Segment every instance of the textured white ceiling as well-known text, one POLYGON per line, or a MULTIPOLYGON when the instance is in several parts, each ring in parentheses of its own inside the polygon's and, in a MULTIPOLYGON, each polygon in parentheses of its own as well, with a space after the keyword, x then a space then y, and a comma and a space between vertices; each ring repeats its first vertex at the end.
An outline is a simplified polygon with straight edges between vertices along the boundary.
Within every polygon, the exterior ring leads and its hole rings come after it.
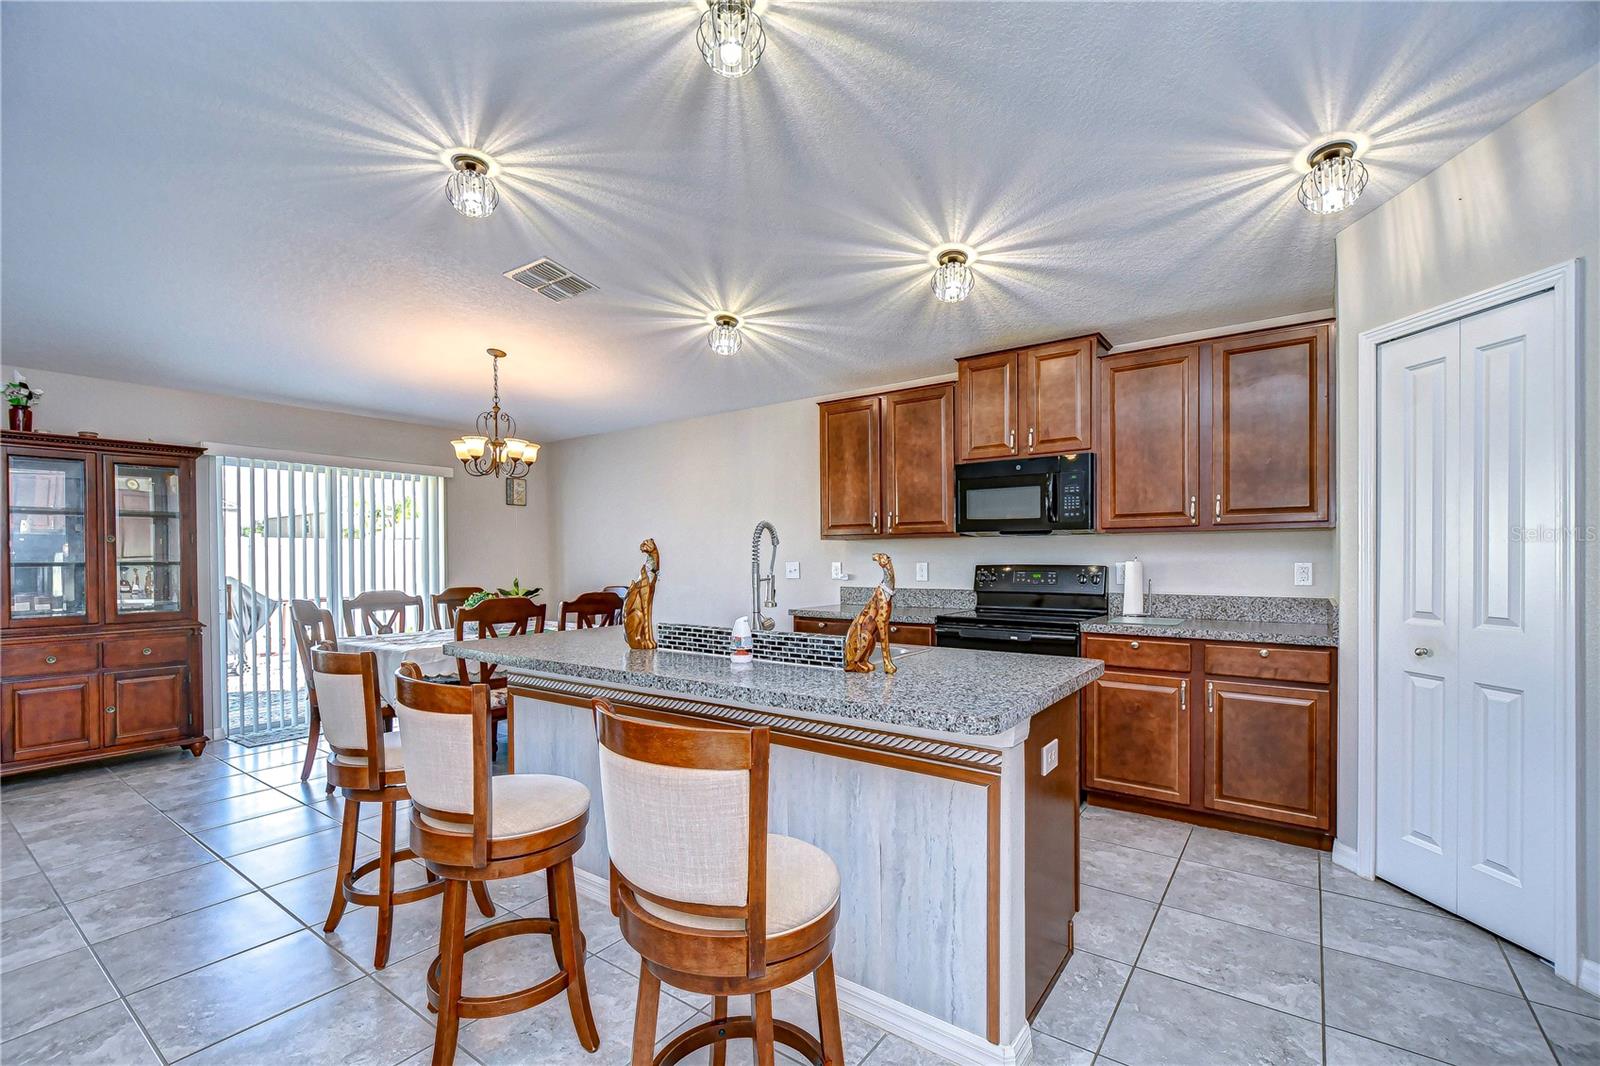
POLYGON ((3 8, 3 357, 13 363, 447 423, 470 419, 488 399, 488 345, 509 350, 503 394, 528 436, 550 439, 945 372, 954 356, 1100 329, 1116 343, 1326 307, 1333 293, 1333 234, 1597 60, 1597 4, 1371 4, 766 3, 769 49, 753 75, 730 83, 710 74, 694 49, 695 3, 372 4, 5 4, 3 8), (1365 138, 1372 185, 1354 213, 1318 220, 1295 204, 1293 158, 1322 133, 1348 130, 1365 138), (459 143, 487 148, 503 165, 501 210, 484 223, 460 219, 444 201, 441 151, 459 143), (965 304, 939 305, 927 290, 929 249, 951 239, 976 248, 978 285, 965 304), (502 278, 501 273, 546 254, 601 286, 598 293, 557 305, 502 278), (747 318, 747 342, 737 358, 717 358, 705 345, 707 315, 723 307, 747 318))

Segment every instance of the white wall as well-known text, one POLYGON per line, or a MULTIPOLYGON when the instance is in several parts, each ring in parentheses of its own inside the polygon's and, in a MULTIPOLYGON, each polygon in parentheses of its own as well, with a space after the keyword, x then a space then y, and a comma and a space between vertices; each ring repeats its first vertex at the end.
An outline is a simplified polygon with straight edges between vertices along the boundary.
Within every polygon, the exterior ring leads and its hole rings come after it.
POLYGON ((1333 531, 1061 535, 1044 538, 895 538, 824 541, 820 535, 817 403, 805 400, 559 442, 549 446, 552 536, 562 596, 625 581, 638 573, 638 542, 653 535, 663 557, 656 618, 726 624, 750 608, 750 538, 756 521, 768 518, 779 530, 778 613, 785 629, 788 608, 837 602, 839 585, 875 582, 879 574, 869 556, 880 549, 892 555, 901 588, 915 587, 915 562, 929 562, 928 587, 971 589, 974 565, 987 561, 1109 563, 1139 555, 1158 592, 1332 596, 1337 583, 1333 531), (1316 585, 1293 587, 1294 562, 1313 562, 1316 585), (850 581, 830 580, 829 562, 844 561, 850 581), (784 579, 784 561, 801 562, 801 580, 784 579))
MULTIPOLYGON (((1600 67, 1591 69, 1344 231, 1337 238, 1337 306, 1339 322, 1339 475, 1341 513, 1354 516, 1358 483, 1356 383, 1359 333, 1570 259, 1582 258, 1586 429, 1586 522, 1591 530, 1600 522, 1600 467, 1595 442, 1600 439, 1600 238, 1600 67)), ((1585 958, 1600 958, 1600 767, 1600 553, 1590 549, 1584 562, 1586 695, 1584 814, 1586 947, 1585 958)), ((1357 567, 1357 531, 1352 523, 1340 529, 1339 543, 1342 632, 1352 635, 1342 647, 1338 810, 1340 839, 1355 846, 1356 694, 1357 662, 1354 645, 1357 567)))
MULTIPOLYGON (((212 442, 349 459, 448 467, 454 464, 449 439, 455 434, 444 428, 195 392, 152 387, 28 368, 22 371, 30 384, 47 392, 35 413, 34 430, 70 433, 92 431, 106 437, 188 444, 212 442)), ((544 462, 530 476, 528 507, 507 507, 502 479, 474 478, 459 473, 446 481, 447 583, 502 586, 518 576, 525 585, 551 586, 544 462)), ((201 618, 208 621, 214 616, 214 572, 209 539, 201 528, 200 544, 201 618)), ((202 516, 211 514, 212 500, 205 494, 197 503, 202 516)), ((208 713, 215 704, 214 679, 209 679, 206 702, 208 713)), ((206 630, 208 669, 215 626, 206 630)))

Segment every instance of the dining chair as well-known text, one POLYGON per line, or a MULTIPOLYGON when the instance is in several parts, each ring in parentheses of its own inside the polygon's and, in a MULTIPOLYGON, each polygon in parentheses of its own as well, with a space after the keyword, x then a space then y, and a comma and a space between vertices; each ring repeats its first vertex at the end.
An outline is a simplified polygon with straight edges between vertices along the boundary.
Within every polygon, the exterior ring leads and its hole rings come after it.
POLYGON ((625 599, 629 590, 629 586, 625 585, 614 585, 610 586, 604 586, 601 591, 608 592, 618 596, 619 597, 625 599))
MULTIPOLYGON (((475 636, 480 639, 527 634, 531 628, 535 633, 543 631, 547 611, 546 604, 533 602, 525 597, 497 597, 483 601, 471 608, 464 608, 456 612, 454 630, 456 641, 466 640, 465 631, 469 623, 475 625, 475 636)), ((490 754, 492 760, 498 753, 498 724, 507 721, 508 767, 514 768, 514 747, 509 722, 509 705, 508 678, 496 675, 496 664, 457 658, 458 679, 462 685, 483 684, 489 688, 490 754)))
POLYGON ((758 1064, 772 1066, 775 1043, 796 1050, 817 1066, 843 1066, 843 1050, 832 954, 840 903, 840 875, 827 853, 797 838, 768 833, 769 729, 707 728, 624 717, 606 699, 594 699, 603 815, 610 858, 611 902, 625 940, 641 958, 632 1053, 632 1066, 670 1066, 709 1046, 713 1064, 725 1063, 727 1039, 753 1039, 758 1064), (713 998, 710 1020, 681 1031, 655 1053, 660 983, 713 998), (814 974, 820 1040, 798 1026, 772 1017, 772 991, 814 974), (729 1017, 728 997, 751 995, 752 1015, 729 1017))
POLYGON ((441 592, 430 597, 430 608, 435 629, 448 629, 453 627, 456 613, 472 595, 484 591, 481 587, 475 586, 462 585, 447 587, 441 592))
POLYGON ((567 620, 569 616, 575 616, 575 624, 572 628, 590 628, 617 625, 621 623, 624 599, 614 593, 599 591, 583 594, 572 600, 562 601, 558 618, 558 627, 563 630, 568 629, 567 620))
POLYGON ((388 634, 409 631, 407 611, 415 607, 417 630, 424 628, 423 601, 421 597, 398 590, 371 590, 346 599, 341 603, 346 635, 356 636, 356 619, 360 618, 362 635, 388 634))
MULTIPOLYGON (((337 642, 333 618, 330 612, 308 599, 293 599, 289 602, 294 641, 300 666, 306 682, 309 710, 307 749, 300 778, 303 782, 309 780, 316 761, 321 727, 320 713, 312 660, 312 651, 317 645, 325 643, 336 648, 337 642)), ((335 787, 330 781, 326 789, 330 794, 335 787)))
POLYGON ((427 970, 428 1004, 437 1014, 432 1061, 435 1066, 448 1066, 454 1059, 461 1019, 501 1016, 529 1009, 565 991, 576 1035, 587 1052, 598 1051, 600 1041, 587 991, 585 966, 586 944, 580 925, 572 857, 584 843, 590 804, 589 790, 577 781, 546 774, 492 775, 486 747, 490 725, 488 688, 422 681, 417 664, 407 661, 396 675, 396 706, 409 747, 408 786, 411 795, 411 844, 428 870, 445 880, 438 953, 427 970), (463 996, 463 970, 467 951, 505 938, 529 934, 549 934, 558 972, 523 989, 488 995, 463 996), (465 927, 467 891, 491 880, 542 871, 547 875, 547 917, 512 917, 467 933, 465 927))

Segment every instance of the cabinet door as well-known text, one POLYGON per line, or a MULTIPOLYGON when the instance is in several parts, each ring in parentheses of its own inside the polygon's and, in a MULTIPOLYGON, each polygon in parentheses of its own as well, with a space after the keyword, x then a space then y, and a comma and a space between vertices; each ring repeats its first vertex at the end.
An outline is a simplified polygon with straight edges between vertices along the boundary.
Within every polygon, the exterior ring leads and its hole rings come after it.
POLYGON ((5 683, 1 685, 4 719, 0 757, 7 763, 54 757, 98 749, 101 745, 101 709, 98 698, 98 682, 94 674, 5 683))
POLYGON ((879 447, 881 397, 869 396, 830 402, 820 406, 821 530, 823 536, 871 535, 880 532, 881 470, 879 447))
POLYGON ((1320 829, 1331 829, 1329 785, 1331 740, 1331 698, 1327 689, 1299 688, 1207 679, 1204 749, 1204 805, 1211 810, 1292 825, 1320 829))
POLYGON ((5 566, 0 569, 0 619, 7 629, 92 624, 100 619, 98 556, 100 536, 95 527, 96 458, 93 453, 9 446, 5 451, 3 484, 6 519, 5 566))
POLYGON ((1019 454, 1017 355, 1013 351, 958 360, 958 460, 967 461, 1010 457, 1019 454))
POLYGON ((103 617, 109 622, 175 620, 196 616, 195 563, 196 548, 192 464, 186 460, 114 455, 105 455, 100 482, 105 522, 104 578, 105 588, 103 617))
POLYGON ((883 482, 886 531, 891 534, 954 534, 954 415, 955 387, 947 384, 886 394, 883 398, 883 482))
POLYGON ((1187 678, 1108 671, 1089 686, 1085 708, 1084 787, 1178 804, 1190 803, 1190 737, 1187 678))
POLYGON ((1102 529, 1185 528, 1199 524, 1200 465, 1199 454, 1200 348, 1190 345, 1106 357, 1100 360, 1100 525, 1102 529))
POLYGON ((105 742, 107 747, 173 739, 188 733, 189 702, 188 697, 189 670, 185 667, 164 670, 105 674, 103 680, 107 728, 105 742))
POLYGON ((1090 450, 1092 438, 1092 388, 1094 361, 1098 352, 1097 338, 1088 337, 1022 350, 1018 355, 1020 427, 1024 435, 1024 452, 1033 455, 1060 454, 1090 450))
POLYGON ((1211 343, 1211 498, 1208 510, 1209 523, 1217 526, 1327 523, 1331 518, 1330 459, 1330 328, 1324 324, 1218 340, 1211 343))

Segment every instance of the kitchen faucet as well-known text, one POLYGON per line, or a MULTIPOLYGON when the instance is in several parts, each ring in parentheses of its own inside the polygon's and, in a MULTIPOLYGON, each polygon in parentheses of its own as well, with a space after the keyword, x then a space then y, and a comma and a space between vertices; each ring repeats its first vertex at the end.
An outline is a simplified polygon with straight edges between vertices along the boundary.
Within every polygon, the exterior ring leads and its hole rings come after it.
POLYGON ((775 579, 776 552, 779 542, 778 532, 770 522, 763 520, 756 524, 752 540, 752 621, 755 627, 762 631, 772 631, 776 626, 775 620, 764 615, 762 611, 763 606, 771 608, 777 607, 775 579), (772 557, 766 576, 762 578, 759 567, 762 532, 770 534, 772 546, 772 557), (761 595, 763 584, 767 590, 764 602, 761 595))

